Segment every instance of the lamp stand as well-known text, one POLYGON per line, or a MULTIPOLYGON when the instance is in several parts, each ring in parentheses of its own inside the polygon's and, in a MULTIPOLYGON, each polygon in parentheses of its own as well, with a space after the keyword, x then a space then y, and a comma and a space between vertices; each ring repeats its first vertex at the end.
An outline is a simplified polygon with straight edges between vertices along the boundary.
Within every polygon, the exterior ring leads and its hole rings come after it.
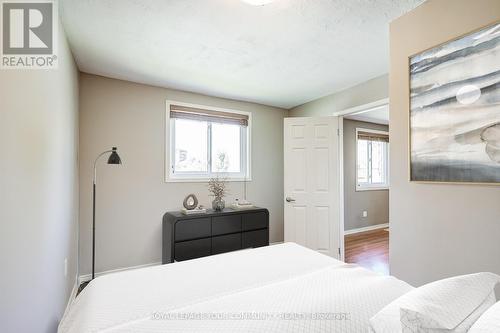
POLYGON ((94 178, 93 189, 93 214, 92 233, 92 275, 91 279, 92 281, 95 277, 95 221, 96 209, 95 211, 96 203, 96 185, 95 180, 94 178))
POLYGON ((106 154, 111 153, 111 155, 108 160, 108 164, 121 164, 121 160, 117 152, 117 148, 113 146, 113 149, 105 151, 98 155, 94 162, 93 169, 93 191, 92 214, 92 271, 91 280, 87 281, 81 283, 78 290, 77 295, 95 278, 95 241, 96 219, 96 194, 97 172, 97 163, 100 158, 101 157, 106 154))

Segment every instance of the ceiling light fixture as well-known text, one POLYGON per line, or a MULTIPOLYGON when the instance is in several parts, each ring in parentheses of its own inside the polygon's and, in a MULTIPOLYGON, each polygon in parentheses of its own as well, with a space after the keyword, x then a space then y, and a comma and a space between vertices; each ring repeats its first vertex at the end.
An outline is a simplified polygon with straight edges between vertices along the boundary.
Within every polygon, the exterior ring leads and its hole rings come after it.
POLYGON ((248 4, 255 6, 261 6, 269 4, 273 2, 275 0, 240 0, 248 4))

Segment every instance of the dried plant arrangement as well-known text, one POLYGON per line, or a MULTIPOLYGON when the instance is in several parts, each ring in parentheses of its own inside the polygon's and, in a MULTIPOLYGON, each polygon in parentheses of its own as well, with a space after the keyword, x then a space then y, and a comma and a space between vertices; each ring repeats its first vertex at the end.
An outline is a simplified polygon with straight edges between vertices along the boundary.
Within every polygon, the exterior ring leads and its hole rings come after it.
POLYGON ((213 210, 220 210, 224 209, 225 205, 223 198, 228 194, 227 187, 227 183, 226 178, 220 178, 217 174, 217 177, 209 179, 208 188, 210 196, 214 197, 212 204, 213 210))
POLYGON ((216 199, 220 200, 227 195, 226 178, 219 178, 219 176, 217 176, 217 177, 209 179, 208 188, 211 196, 213 196, 215 200, 216 199))

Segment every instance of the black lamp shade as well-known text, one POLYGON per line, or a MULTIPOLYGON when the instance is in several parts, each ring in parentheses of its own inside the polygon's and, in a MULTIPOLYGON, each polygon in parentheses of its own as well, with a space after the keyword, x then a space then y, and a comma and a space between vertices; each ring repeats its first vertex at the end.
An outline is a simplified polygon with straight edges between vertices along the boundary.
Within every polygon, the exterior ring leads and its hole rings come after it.
POLYGON ((117 152, 117 148, 115 147, 113 147, 112 150, 112 152, 108 159, 108 164, 121 164, 121 159, 117 152))

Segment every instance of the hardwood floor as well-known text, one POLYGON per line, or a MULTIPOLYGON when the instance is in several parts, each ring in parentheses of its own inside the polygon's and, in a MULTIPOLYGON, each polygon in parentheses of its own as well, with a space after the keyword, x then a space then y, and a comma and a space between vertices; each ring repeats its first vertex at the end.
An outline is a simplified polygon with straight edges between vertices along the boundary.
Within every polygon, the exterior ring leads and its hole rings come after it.
POLYGON ((379 229, 377 230, 354 234, 345 236, 345 262, 350 263, 355 263, 361 266, 384 275, 389 275, 389 233, 388 229, 379 229))

